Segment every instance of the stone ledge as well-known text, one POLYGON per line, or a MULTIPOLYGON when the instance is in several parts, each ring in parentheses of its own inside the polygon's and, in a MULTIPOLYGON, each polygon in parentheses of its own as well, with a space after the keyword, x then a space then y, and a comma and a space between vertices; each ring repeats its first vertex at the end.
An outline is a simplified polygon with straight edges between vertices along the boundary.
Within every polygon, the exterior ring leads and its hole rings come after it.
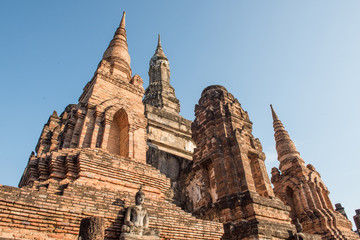
POLYGON ((120 237, 120 240, 139 240, 137 239, 146 240, 160 240, 160 237, 156 236, 143 236, 127 233, 122 233, 120 237))
POLYGON ((157 115, 158 115, 169 120, 175 121, 181 123, 190 127, 192 121, 189 120, 184 118, 178 114, 176 115, 168 112, 162 109, 157 108, 152 106, 148 104, 146 104, 145 107, 145 115, 147 115, 147 113, 151 113, 157 115))

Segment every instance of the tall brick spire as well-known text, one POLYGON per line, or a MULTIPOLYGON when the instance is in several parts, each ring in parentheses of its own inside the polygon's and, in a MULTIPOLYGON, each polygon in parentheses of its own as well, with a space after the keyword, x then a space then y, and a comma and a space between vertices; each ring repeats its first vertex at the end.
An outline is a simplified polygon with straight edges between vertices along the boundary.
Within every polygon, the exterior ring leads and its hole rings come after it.
POLYGON ((270 104, 273 120, 273 125, 275 133, 274 133, 276 145, 277 155, 278 153, 278 159, 280 162, 280 169, 283 171, 289 168, 291 160, 288 165, 286 161, 286 160, 290 160, 295 157, 299 159, 301 163, 302 162, 304 161, 300 158, 300 155, 296 148, 294 143, 291 139, 288 133, 285 129, 281 121, 280 121, 271 104, 270 104))
POLYGON ((125 74, 126 79, 130 80, 131 79, 132 71, 130 65, 131 59, 130 61, 130 56, 128 50, 127 38, 126 34, 125 23, 125 17, 126 13, 124 12, 119 26, 114 35, 114 36, 109 45, 103 56, 103 60, 105 60, 112 64, 119 72, 125 74))
POLYGON ((158 36, 158 44, 155 53, 152 57, 149 64, 149 85, 145 92, 144 104, 148 104, 165 110, 174 113, 180 113, 180 104, 178 99, 176 98, 174 88, 170 84, 170 71, 169 62, 167 58, 164 53, 161 45, 160 34, 158 36))
POLYGON ((322 180, 320 175, 316 170, 314 166, 309 163, 306 167, 304 161, 301 157, 288 133, 279 119, 272 106, 270 105, 272 113, 274 130, 275 132, 276 149, 278 154, 278 160, 280 161, 279 170, 275 166, 272 170, 272 175, 271 180, 274 186, 274 194, 291 207, 290 216, 294 222, 298 221, 302 224, 304 233, 317 234, 321 235, 323 239, 358 239, 351 229, 351 223, 341 214, 334 210, 329 196, 329 192, 322 180), (310 226, 318 226, 315 228, 310 226))

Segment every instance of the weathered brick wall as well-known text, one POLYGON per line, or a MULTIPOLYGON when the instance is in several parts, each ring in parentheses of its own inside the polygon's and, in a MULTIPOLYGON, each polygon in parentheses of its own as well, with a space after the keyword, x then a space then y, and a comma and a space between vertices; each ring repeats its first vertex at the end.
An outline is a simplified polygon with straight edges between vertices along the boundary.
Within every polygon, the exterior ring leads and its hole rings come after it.
MULTIPOLYGON (((98 216, 105 219, 106 231, 106 239, 119 239, 125 207, 134 204, 134 197, 139 185, 144 183, 146 196, 145 205, 148 209, 150 218, 150 227, 160 229, 162 239, 220 239, 223 233, 223 226, 219 223, 200 220, 183 211, 167 198, 167 193, 170 187, 170 181, 156 169, 146 164, 141 164, 132 160, 115 156, 99 150, 83 149, 78 149, 78 166, 80 170, 77 180, 71 181, 65 178, 59 182, 53 179, 46 180, 41 182, 36 182, 30 187, 17 188, 1 186, 0 197, 0 237, 10 237, 34 239, 76 239, 79 229, 79 225, 82 218, 92 216, 98 216)), ((62 153, 66 156, 67 150, 62 153)))
POLYGON ((289 209, 280 199, 275 198, 264 164, 265 158, 260 141, 252 135, 252 124, 246 111, 243 110, 238 100, 223 87, 216 85, 205 88, 195 108, 195 119, 192 125, 193 138, 196 145, 192 170, 184 180, 184 184, 187 192, 188 200, 192 205, 194 214, 204 219, 219 220, 225 224, 225 232, 224 239, 257 239, 261 238, 268 239, 288 239, 296 231, 289 216, 289 209))
POLYGON ((152 146, 162 151, 187 159, 192 161, 192 157, 193 151, 195 146, 191 137, 191 121, 187 120, 176 113, 167 112, 166 110, 151 106, 152 105, 145 105, 145 115, 147 119, 148 123, 147 127, 148 143, 149 146, 152 146))
POLYGON ((150 146, 147 152, 147 163, 160 170, 160 172, 166 175, 170 179, 171 183, 171 189, 173 196, 173 200, 176 205, 180 207, 187 212, 191 212, 191 208, 189 208, 184 187, 182 184, 182 178, 186 177, 187 171, 192 164, 192 161, 180 157, 166 152, 150 146))
MULTIPOLYGON (((79 229, 80 222, 82 218, 92 216, 98 216, 106 219, 106 239, 118 239, 121 233, 121 225, 123 224, 124 204, 135 204, 132 200, 133 195, 122 191, 115 192, 112 190, 104 188, 103 190, 74 184, 69 184, 67 188, 63 192, 61 196, 57 195, 60 192, 53 192, 43 187, 38 191, 2 186, 0 194, 0 226, 1 230, 0 237, 10 237, 34 239, 76 239, 79 229)), ((176 206, 166 201, 160 202, 161 201, 146 200, 145 204, 148 209, 150 217, 150 227, 159 229, 164 239, 220 239, 222 235, 222 224, 201 221, 196 219, 189 214, 184 213, 176 206)), ((52 185, 48 186, 57 188, 57 184, 52 185)))

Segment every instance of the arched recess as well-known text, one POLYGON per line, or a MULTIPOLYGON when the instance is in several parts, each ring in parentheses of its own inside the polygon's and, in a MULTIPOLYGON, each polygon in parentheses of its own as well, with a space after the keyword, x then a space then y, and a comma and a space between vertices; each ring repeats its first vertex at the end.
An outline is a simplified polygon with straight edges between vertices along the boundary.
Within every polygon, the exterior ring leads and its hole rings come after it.
POLYGON ((110 129, 107 146, 107 151, 108 149, 109 153, 119 155, 124 157, 128 157, 129 155, 129 125, 128 116, 124 109, 122 109, 115 113, 113 120, 111 124, 110 129))

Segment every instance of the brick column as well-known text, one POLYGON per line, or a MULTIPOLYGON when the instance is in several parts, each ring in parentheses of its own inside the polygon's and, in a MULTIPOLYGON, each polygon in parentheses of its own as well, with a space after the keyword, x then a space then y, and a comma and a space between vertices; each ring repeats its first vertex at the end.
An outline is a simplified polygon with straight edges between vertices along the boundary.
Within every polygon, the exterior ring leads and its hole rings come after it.
POLYGON ((95 121, 93 120, 94 110, 95 112, 94 106, 88 106, 87 112, 84 120, 83 125, 81 132, 79 136, 79 142, 78 146, 81 147, 86 147, 90 146, 89 138, 89 134, 91 136, 92 134, 92 129, 93 131, 95 121), (89 132, 90 130, 91 132, 89 132), (92 120, 94 121, 91 121, 92 120))
MULTIPOLYGON (((240 151, 241 156, 240 159, 239 159, 242 165, 242 168, 244 172, 244 177, 246 180, 242 183, 246 185, 246 187, 249 191, 256 192, 256 188, 254 180, 252 174, 251 166, 250 163, 251 159, 249 159, 247 149, 244 147, 240 147, 241 150, 240 151)), ((238 144, 240 145, 241 143, 238 139, 238 144)), ((231 193, 233 193, 232 191, 231 193)), ((240 182, 241 184, 241 181, 240 182)))
POLYGON ((59 127, 58 127, 54 129, 52 138, 51 139, 51 144, 49 150, 50 151, 54 151, 58 149, 59 148, 59 144, 58 137, 60 132, 59 131, 59 127))
POLYGON ((69 148, 70 146, 70 144, 72 137, 74 129, 74 124, 72 123, 68 123, 66 126, 67 129, 66 132, 63 145, 63 148, 69 148))
POLYGON ((309 184, 310 186, 312 195, 313 195, 316 205, 317 208, 323 208, 320 197, 318 193, 316 188, 315 183, 311 183, 309 184))
POLYGON ((107 146, 109 138, 111 124, 112 122, 113 121, 105 118, 104 122, 103 139, 102 138, 101 148, 107 151, 107 146))
POLYGON ((135 128, 129 126, 129 152, 128 156, 131 158, 135 158, 135 144, 136 144, 134 140, 134 136, 135 128))
POLYGON ((323 196, 325 200, 326 204, 328 207, 330 209, 334 211, 334 208, 329 198, 329 196, 330 192, 328 190, 324 190, 325 194, 323 192, 323 196))
POLYGON ((328 208, 327 204, 325 199, 321 188, 320 187, 316 187, 317 192, 321 201, 322 205, 324 208, 328 208))
POLYGON ((77 120, 75 125, 73 134, 70 145, 71 148, 77 148, 79 145, 79 139, 83 125, 85 116, 85 114, 79 111, 77 113, 77 120))
POLYGON ((273 197, 275 196, 267 173, 265 164, 264 159, 263 159, 259 156, 257 160, 259 164, 259 169, 260 167, 262 179, 265 186, 266 191, 268 195, 268 196, 273 197))
POLYGON ((297 203, 295 204, 298 208, 300 214, 304 212, 305 211, 302 199, 301 200, 301 196, 300 189, 296 189, 296 191, 294 191, 294 198, 295 198, 297 203))
POLYGON ((38 178, 40 182, 47 180, 49 177, 49 171, 48 173, 49 168, 48 163, 46 157, 47 156, 42 156, 44 157, 40 157, 38 161, 39 161, 38 165, 38 169, 37 169, 39 176, 39 178, 38 178))
POLYGON ((314 209, 316 208, 314 199, 313 198, 310 188, 307 182, 306 184, 305 182, 304 187, 305 193, 307 197, 306 197, 308 200, 308 202, 310 209, 314 209))
POLYGON ((97 217, 89 217, 81 220, 81 222, 79 232, 79 237, 83 240, 103 240, 104 238, 105 226, 105 222, 103 218, 97 217))
POLYGON ((310 209, 307 201, 307 198, 304 191, 303 185, 301 183, 299 190, 300 194, 300 198, 302 203, 304 207, 304 211, 306 211, 310 209))
POLYGON ((95 111, 94 115, 95 117, 95 121, 94 128, 92 133, 91 140, 90 148, 96 148, 96 144, 99 136, 99 130, 101 126, 101 123, 103 114, 101 112, 95 111))
POLYGON ((147 149, 146 138, 146 133, 144 129, 146 127, 143 125, 137 124, 133 124, 129 126, 129 157, 131 157, 142 163, 146 163, 146 153, 147 149))

